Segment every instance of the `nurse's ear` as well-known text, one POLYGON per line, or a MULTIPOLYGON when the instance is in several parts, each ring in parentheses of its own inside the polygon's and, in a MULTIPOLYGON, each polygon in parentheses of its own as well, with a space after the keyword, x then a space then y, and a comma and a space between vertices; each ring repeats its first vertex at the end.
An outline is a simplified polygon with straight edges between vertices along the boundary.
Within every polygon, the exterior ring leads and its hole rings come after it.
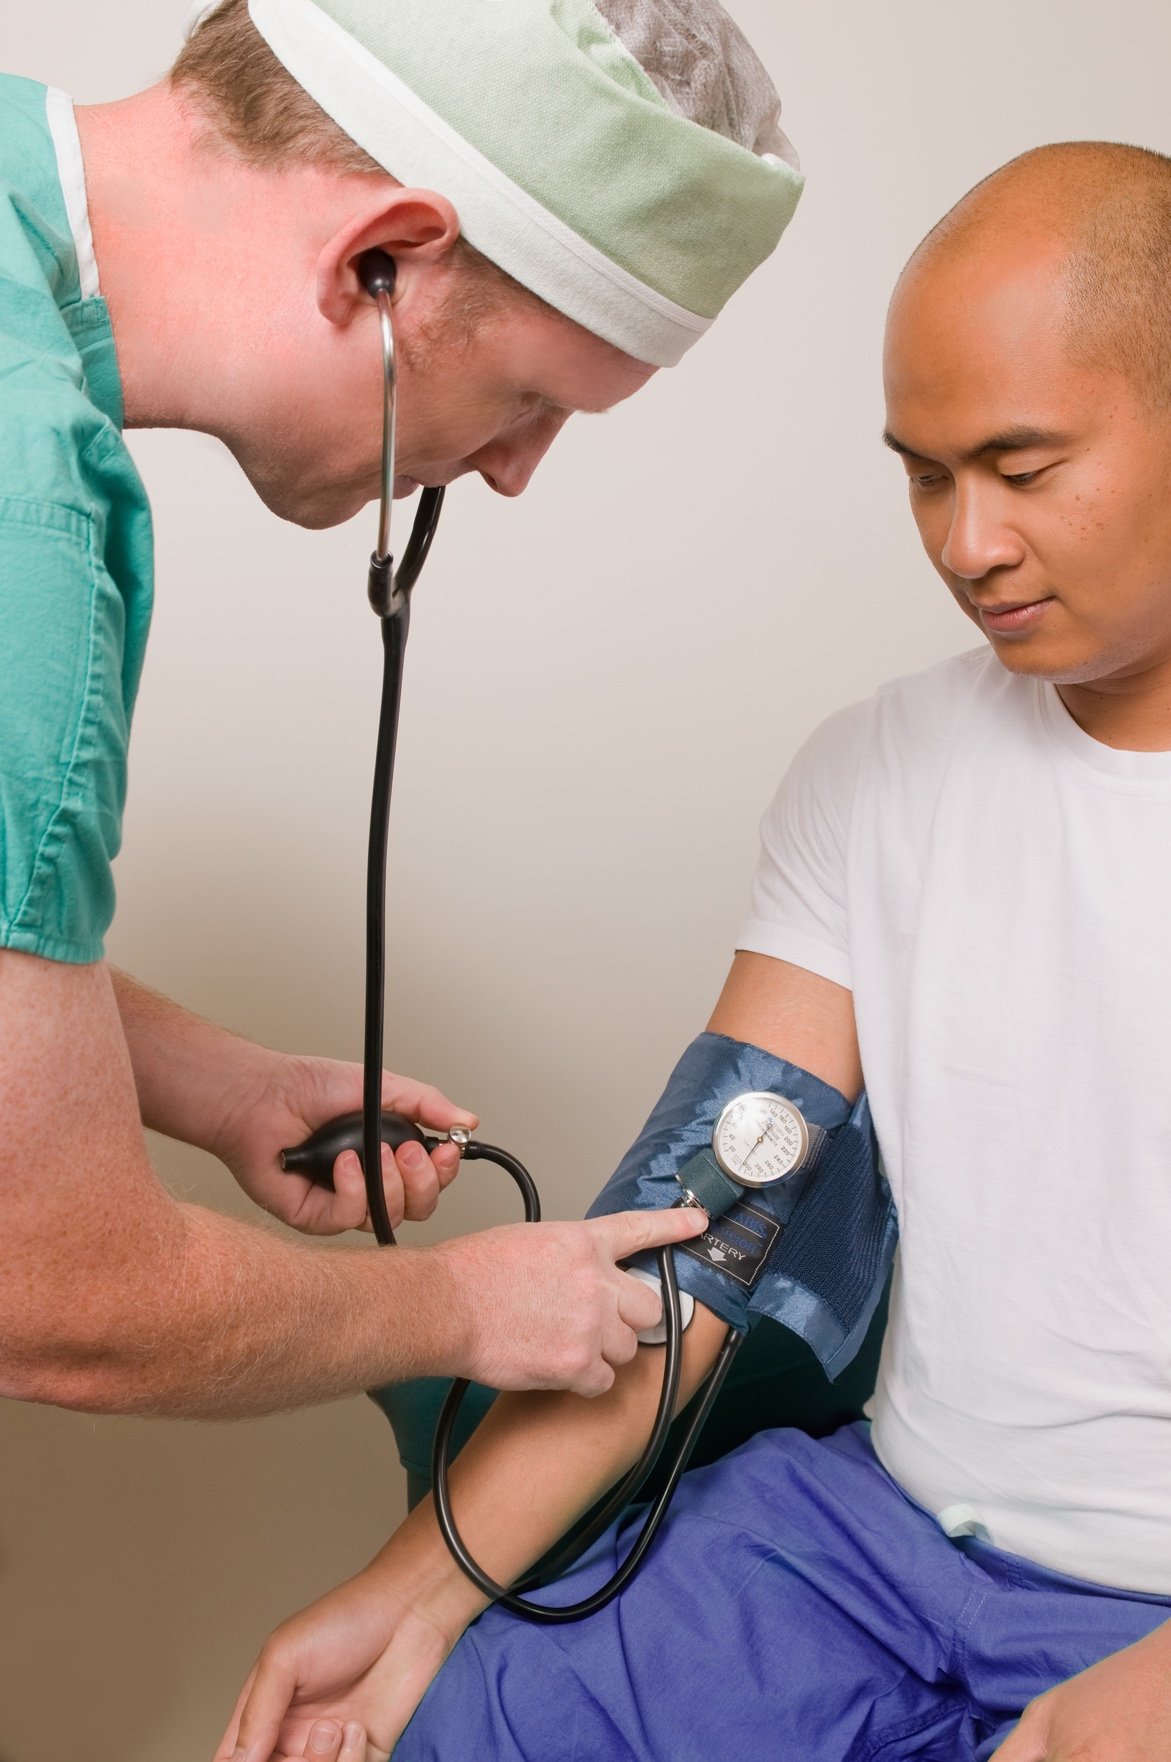
POLYGON ((380 190, 377 200, 336 232, 320 252, 316 267, 317 308, 330 323, 344 327, 368 300, 358 273, 358 262, 366 251, 377 247, 394 259, 398 270, 396 299, 401 298, 412 282, 414 270, 433 266, 449 255, 460 233, 459 217, 449 200, 432 191, 394 187, 380 190))

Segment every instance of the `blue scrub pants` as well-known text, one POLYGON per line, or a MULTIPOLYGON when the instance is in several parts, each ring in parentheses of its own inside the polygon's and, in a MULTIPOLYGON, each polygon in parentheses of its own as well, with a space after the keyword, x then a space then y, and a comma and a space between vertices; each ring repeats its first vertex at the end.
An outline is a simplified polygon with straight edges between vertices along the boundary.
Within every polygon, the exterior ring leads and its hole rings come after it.
MULTIPOLYGON (((431 1688, 395 1752, 395 1762, 872 1762, 984 1762, 1007 1736, 1029 1699, 1147 1633, 1171 1616, 1171 1600, 1081 1583, 975 1541, 952 1542, 881 1468, 861 1422, 818 1442, 790 1429, 762 1433, 728 1457, 683 1479, 665 1528, 634 1584, 602 1613, 580 1624, 539 1628, 492 1608, 468 1631, 431 1688)), ((607 1578, 629 1543, 629 1524, 609 1533, 565 1582, 542 1595, 547 1602, 574 1601, 607 1578)))

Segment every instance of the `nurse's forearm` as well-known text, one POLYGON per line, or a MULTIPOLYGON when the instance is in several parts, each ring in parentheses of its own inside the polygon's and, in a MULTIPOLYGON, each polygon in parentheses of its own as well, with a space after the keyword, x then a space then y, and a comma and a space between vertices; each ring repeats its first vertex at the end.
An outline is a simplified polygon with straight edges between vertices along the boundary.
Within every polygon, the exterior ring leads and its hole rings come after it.
POLYGON ((110 976, 132 1067, 143 1124, 169 1137, 214 1150, 223 1118, 235 1111, 248 1091, 262 1088, 269 1071, 281 1056, 196 1015, 113 967, 110 976))
POLYGON ((0 1395, 98 1412, 234 1418, 291 1408, 415 1376, 465 1376, 498 1385, 605 1388, 634 1345, 633 1330, 651 1325, 647 1293, 613 1264, 694 1222, 683 1213, 598 1219, 589 1224, 510 1225, 423 1249, 369 1250, 309 1248, 198 1208, 178 1205, 158 1188, 144 1154, 137 1171, 129 1154, 121 1160, 123 1202, 112 1206, 98 1172, 91 1191, 62 1206, 12 1204, 0 1242, 0 1395))
POLYGON ((175 1201, 158 1182, 147 1157, 130 1063, 108 972, 103 965, 74 966, 0 949, 0 1395, 98 1411, 230 1415, 273 1411, 415 1375, 466 1375, 498 1386, 604 1388, 634 1345, 633 1330, 653 1324, 654 1300, 613 1263, 695 1229, 699 1216, 678 1212, 571 1224, 513 1225, 425 1249, 384 1252, 310 1247, 175 1201))
POLYGON ((89 1240, 58 1239, 54 1252, 5 1260, 0 1307, 0 1395, 89 1411, 217 1418, 258 1415, 324 1400, 411 1375, 434 1374, 463 1357, 461 1306, 440 1254, 402 1249, 391 1257, 364 1251, 309 1248, 198 1208, 171 1205, 168 1211, 138 1211, 122 1220, 104 1218, 96 1205, 89 1240))
POLYGON ((265 1412, 377 1384, 399 1375, 456 1368, 475 1332, 466 1292, 475 1277, 461 1268, 472 1252, 467 1245, 386 1256, 350 1250, 314 1250, 176 1201, 160 1186, 147 1157, 129 1061, 108 973, 102 965, 72 966, 0 949, 0 1190, 4 1201, 0 1246, 0 1394, 98 1411, 221 1414, 265 1412))

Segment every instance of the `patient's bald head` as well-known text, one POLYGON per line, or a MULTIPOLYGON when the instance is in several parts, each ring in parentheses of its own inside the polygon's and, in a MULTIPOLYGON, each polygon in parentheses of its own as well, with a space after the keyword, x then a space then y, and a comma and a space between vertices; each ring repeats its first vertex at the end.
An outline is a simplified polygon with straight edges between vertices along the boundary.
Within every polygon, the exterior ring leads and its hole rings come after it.
POLYGON ((1142 149, 1096 142, 1043 147, 1014 160, 963 197, 918 247, 899 280, 890 309, 886 340, 887 443, 905 458, 914 515, 927 553, 964 611, 985 630, 1006 666, 1066 684, 1130 680, 1163 655, 1171 687, 1171 160, 1142 149))
POLYGON ((976 186, 933 228, 912 256, 901 279, 899 294, 925 277, 929 286, 941 271, 969 273, 978 266, 1043 263, 1054 279, 1054 315, 1075 360, 1122 369, 1154 406, 1171 407, 1171 157, 1133 146, 1100 142, 1075 142, 1041 147, 1016 158, 976 186))

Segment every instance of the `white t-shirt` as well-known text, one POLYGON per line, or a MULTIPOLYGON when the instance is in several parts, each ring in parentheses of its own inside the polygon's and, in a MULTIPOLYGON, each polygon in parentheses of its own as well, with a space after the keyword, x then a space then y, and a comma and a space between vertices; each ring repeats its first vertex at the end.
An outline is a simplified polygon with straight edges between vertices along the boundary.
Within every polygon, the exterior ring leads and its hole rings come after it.
POLYGON ((788 960, 852 989, 867 1087, 900 1219, 900 1249, 890 1324, 872 1413, 879 1459, 912 1497, 937 1514, 967 1504, 997 1546, 1072 1575, 1117 1587, 1171 1594, 1171 753, 1116 752, 1086 736, 1049 685, 1011 677, 985 648, 894 684, 827 721, 797 757, 763 823, 763 851, 740 947, 788 960))

